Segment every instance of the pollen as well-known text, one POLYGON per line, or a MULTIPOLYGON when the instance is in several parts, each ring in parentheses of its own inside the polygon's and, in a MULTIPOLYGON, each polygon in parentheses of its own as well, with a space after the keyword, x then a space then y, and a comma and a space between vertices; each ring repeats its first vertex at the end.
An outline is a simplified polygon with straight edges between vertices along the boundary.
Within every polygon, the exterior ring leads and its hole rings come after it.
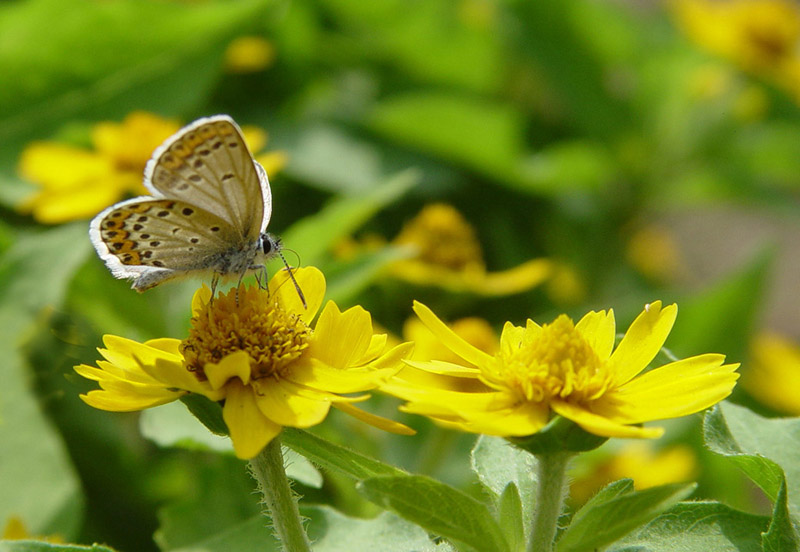
POLYGON ((396 238, 394 243, 412 245, 418 248, 420 260, 455 271, 476 270, 485 270, 482 258, 482 252, 473 228, 455 208, 445 204, 433 204, 427 206, 413 219, 407 223, 396 238))
POLYGON ((182 342, 180 349, 184 357, 187 369, 195 373, 199 380, 206 381, 205 366, 209 363, 217 363, 231 353, 245 350, 250 358, 251 374, 253 380, 268 377, 281 378, 286 376, 291 363, 302 355, 307 348, 311 331, 299 317, 283 310, 266 289, 240 287, 237 300, 236 289, 220 295, 211 302, 203 306, 192 319, 189 337, 182 342))
POLYGON ((519 344, 499 351, 485 373, 486 383, 495 388, 506 388, 517 394, 521 401, 548 402, 553 398, 583 404, 598 398, 606 392, 612 381, 610 374, 589 343, 576 328, 572 320, 564 314, 551 323, 540 327, 529 325, 523 333, 519 344))

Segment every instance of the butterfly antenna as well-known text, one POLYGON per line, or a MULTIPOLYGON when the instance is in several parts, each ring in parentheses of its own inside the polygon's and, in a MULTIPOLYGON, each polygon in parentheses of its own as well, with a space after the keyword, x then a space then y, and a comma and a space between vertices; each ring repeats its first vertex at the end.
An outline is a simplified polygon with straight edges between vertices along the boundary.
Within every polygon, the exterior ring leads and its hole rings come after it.
POLYGON ((304 308, 307 309, 307 303, 304 295, 299 285, 294 276, 292 269, 288 264, 285 258, 280 249, 277 249, 276 252, 281 259, 284 264, 289 276, 292 281, 304 308))

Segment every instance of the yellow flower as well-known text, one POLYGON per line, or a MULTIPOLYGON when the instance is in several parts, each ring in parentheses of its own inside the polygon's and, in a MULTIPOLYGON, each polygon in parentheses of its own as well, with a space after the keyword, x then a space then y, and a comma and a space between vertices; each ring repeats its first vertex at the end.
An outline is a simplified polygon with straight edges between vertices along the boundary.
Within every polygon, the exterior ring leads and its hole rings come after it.
POLYGON ((12 516, 7 519, 5 527, 3 531, 0 535, 0 540, 29 540, 41 542, 45 542, 57 544, 65 542, 62 536, 57 534, 46 536, 35 536, 31 535, 22 519, 16 516, 12 516))
POLYGON ((230 73, 252 73, 261 71, 272 65, 275 59, 275 48, 271 42, 260 36, 242 36, 233 40, 228 46, 224 55, 224 62, 225 70, 230 73))
POLYGON ((672 281, 685 270, 683 260, 677 244, 670 233, 666 229, 655 224, 650 224, 635 230, 627 244, 626 255, 628 262, 644 276, 658 282, 668 282, 672 281))
POLYGON ((414 309, 420 319, 442 343, 461 359, 458 363, 406 361, 411 366, 434 373, 467 379, 482 384, 478 392, 461 392, 435 386, 392 383, 385 390, 408 401, 402 410, 428 416, 443 425, 465 431, 502 436, 526 436, 538 432, 554 413, 573 421, 588 432, 604 437, 660 437, 663 428, 638 426, 643 422, 687 415, 705 409, 728 396, 736 382, 738 365, 724 365, 724 355, 705 354, 670 363, 642 374, 659 352, 675 321, 678 307, 672 305, 662 309, 660 301, 646 306, 614 351, 615 325, 613 311, 590 312, 576 324, 564 314, 551 323, 541 326, 528 319, 525 328, 506 323, 500 338, 500 349, 493 355, 487 354, 456 335, 425 305, 415 303, 414 309))
POLYGON ((391 263, 390 275, 415 284, 439 286, 454 292, 469 292, 486 295, 504 295, 522 292, 537 286, 550 276, 554 264, 546 259, 535 259, 508 270, 500 272, 487 272, 482 256, 482 251, 473 229, 460 213, 451 206, 443 204, 432 204, 424 208, 417 217, 407 223, 395 239, 394 244, 410 247, 415 253, 414 257, 391 263))
POLYGON ((592 466, 578 466, 577 473, 572 473, 573 481, 570 487, 570 494, 573 501, 578 504, 584 503, 596 492, 609 483, 624 478, 633 479, 635 488, 639 490, 660 485, 689 481, 695 478, 698 471, 697 457, 691 448, 685 445, 675 445, 656 451, 646 442, 633 442, 627 444, 614 453, 594 462, 592 466))
POLYGON ((321 423, 332 406, 382 429, 407 434, 411 431, 403 425, 372 415, 354 407, 351 403, 365 400, 368 396, 344 396, 374 388, 402 368, 401 359, 410 353, 412 344, 402 344, 385 351, 386 335, 373 335, 371 315, 359 306, 341 312, 332 301, 327 303, 313 328, 310 324, 322 304, 326 282, 319 269, 308 267, 295 270, 295 276, 308 302, 305 310, 285 270, 281 271, 270 281, 268 290, 241 287, 210 300, 210 290, 205 286, 195 294, 192 307, 193 317, 189 337, 183 340, 165 338, 139 343, 121 337, 106 335, 98 367, 82 365, 75 368, 80 375, 98 382, 101 388, 80 397, 91 406, 110 411, 134 411, 170 402, 188 393, 199 393, 215 401, 224 401, 223 414, 237 457, 252 458, 286 426, 305 428, 321 423))
POLYGON ((763 404, 777 411, 795 416, 800 416, 800 396, 797 392, 800 388, 800 346, 784 337, 770 333, 764 333, 755 337, 751 346, 751 362, 748 370, 744 373, 742 384, 749 393, 763 404))
POLYGON ((795 3, 788 0, 674 0, 673 7, 678 22, 691 39, 709 51, 733 62, 746 71, 770 79, 794 93, 800 92, 796 78, 800 51, 800 10, 795 3))
MULTIPOLYGON (((91 133, 92 150, 54 142, 33 142, 24 149, 19 162, 19 174, 40 188, 18 206, 19 212, 30 213, 40 223, 53 224, 93 217, 101 210, 127 196, 148 195, 143 183, 144 169, 154 150, 165 140, 181 128, 177 121, 144 112, 132 112, 121 123, 101 122, 93 126, 91 133)), ((282 152, 269 152, 255 156, 271 176, 286 164, 286 154, 282 152)), ((252 151, 260 151, 266 145, 266 132, 252 127, 245 127, 245 136, 252 151)))

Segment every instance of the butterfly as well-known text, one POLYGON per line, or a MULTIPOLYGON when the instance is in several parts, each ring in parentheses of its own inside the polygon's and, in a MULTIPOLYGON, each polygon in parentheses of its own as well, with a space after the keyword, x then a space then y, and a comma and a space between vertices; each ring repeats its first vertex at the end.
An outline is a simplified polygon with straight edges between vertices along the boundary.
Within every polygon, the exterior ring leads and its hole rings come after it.
POLYGON ((122 201, 102 211, 90 223, 89 236, 98 254, 116 278, 132 279, 132 289, 142 292, 174 278, 213 272, 212 291, 221 277, 238 276, 240 280, 247 271, 261 269, 268 258, 279 255, 292 275, 282 254, 280 239, 266 232, 272 211, 271 191, 266 171, 252 156, 236 123, 226 114, 199 119, 181 129, 155 150, 144 171, 144 185, 152 195, 122 201))

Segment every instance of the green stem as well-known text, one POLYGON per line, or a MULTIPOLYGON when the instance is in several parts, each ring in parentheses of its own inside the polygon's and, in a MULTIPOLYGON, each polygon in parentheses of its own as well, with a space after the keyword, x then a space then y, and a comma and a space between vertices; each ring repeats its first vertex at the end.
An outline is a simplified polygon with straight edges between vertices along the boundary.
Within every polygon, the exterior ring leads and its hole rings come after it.
POLYGON ((304 530, 299 512, 296 496, 291 489, 285 472, 279 437, 275 437, 255 458, 250 460, 250 469, 252 474, 257 481, 263 497, 263 502, 266 506, 274 528, 285 552, 311 552, 310 543, 304 530))
POLYGON ((557 453, 537 454, 537 494, 531 539, 528 548, 528 552, 552 552, 558 519, 563 508, 567 490, 566 479, 566 467, 573 454, 565 452, 555 452, 557 453))

